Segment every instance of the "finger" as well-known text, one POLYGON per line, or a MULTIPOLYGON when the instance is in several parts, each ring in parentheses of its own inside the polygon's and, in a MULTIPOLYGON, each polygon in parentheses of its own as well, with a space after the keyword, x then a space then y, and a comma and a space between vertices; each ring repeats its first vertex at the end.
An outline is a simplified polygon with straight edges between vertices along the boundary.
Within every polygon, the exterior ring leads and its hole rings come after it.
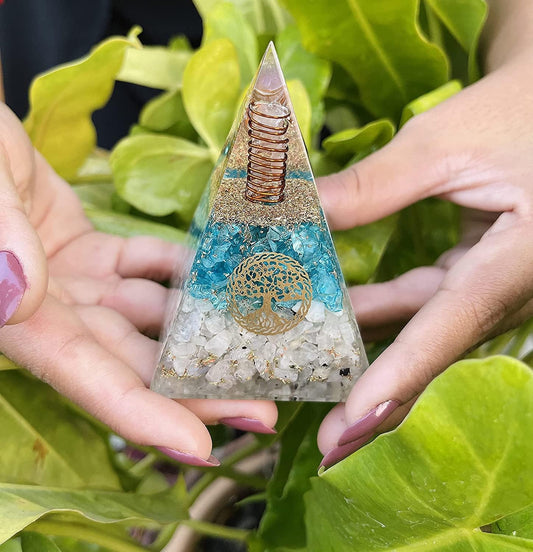
POLYGON ((19 364, 28 368, 36 375, 47 382, 105 423, 122 436, 142 445, 154 445, 173 449, 204 459, 209 457, 211 446, 210 436, 203 423, 184 406, 148 390, 138 375, 128 366, 99 345, 79 318, 73 311, 49 296, 36 314, 29 320, 17 326, 6 327, 0 330, 0 348, 10 358, 19 364))
POLYGON ((412 203, 429 195, 435 183, 442 181, 447 171, 445 160, 438 156, 434 142, 427 140, 425 132, 414 131, 412 122, 404 126, 395 138, 383 148, 359 162, 338 173, 317 179, 317 184, 327 219, 332 229, 344 229, 374 221, 399 210, 412 203))
MULTIPOLYGON (((150 384, 160 350, 160 343, 140 334, 132 324, 118 313, 110 309, 97 306, 80 306, 75 309, 82 320, 89 328, 100 345, 115 354, 119 359, 133 368, 147 386, 150 384)), ((277 418, 277 410, 274 402, 257 400, 214 400, 189 399, 178 401, 206 424, 215 424, 226 418, 244 418, 262 423, 266 428, 271 428, 275 425, 277 418)))
MULTIPOLYGON (((239 424, 238 419, 245 419, 250 420, 249 428, 253 428, 254 422, 260 422, 265 428, 273 428, 277 420, 277 409, 275 403, 271 401, 257 400, 237 400, 188 399, 178 401, 197 415, 205 424, 215 424, 220 422, 225 423, 229 421, 228 425, 235 427, 239 424)), ((247 424, 243 422, 243 428, 247 424)), ((256 427, 262 427, 256 423, 256 427)))
MULTIPOLYGON (((431 196, 444 197, 463 206, 487 211, 500 212, 514 210, 525 213, 528 209, 520 187, 502 181, 500 166, 519 166, 522 159, 529 154, 528 128, 525 121, 519 120, 512 126, 508 124, 508 97, 501 92, 506 85, 516 86, 516 71, 511 70, 488 76, 432 109, 409 120, 388 145, 338 174, 318 179, 317 183, 327 217, 333 229, 341 229, 363 224, 379 219, 421 199, 431 196), (493 123, 490 128, 485 124, 488 115, 493 123), (517 131, 523 135, 524 140, 516 140, 517 131), (480 98, 491 98, 491 102, 480 101, 480 98), (500 128, 500 132, 495 133, 493 128, 500 128)), ((527 183, 527 174, 516 172, 514 176, 517 182, 527 183)))
MULTIPOLYGON (((88 327, 100 345, 110 351, 123 362, 131 366, 144 382, 146 386, 150 385, 160 349, 159 343, 141 334, 131 323, 118 313, 110 309, 97 306, 77 306, 76 311, 82 320, 88 327)), ((257 426, 265 431, 274 426, 277 419, 277 410, 274 402, 257 400, 212 400, 193 399, 178 401, 206 424, 214 424, 229 418, 234 420, 239 418, 250 420, 250 427, 257 426)))
POLYGON ((48 283, 48 274, 46 258, 42 245, 34 229, 28 219, 22 202, 18 194, 8 158, 0 144, 0 327, 7 323, 15 324, 27 319, 38 309, 45 296, 48 283))
POLYGON ((82 277, 64 278, 57 279, 77 303, 87 305, 101 305, 115 310, 125 317, 140 330, 151 335, 157 335, 164 319, 166 306, 169 292, 167 288, 153 281, 133 278, 127 279, 122 279, 118 277, 102 280, 82 277))
POLYGON ((322 454, 326 454, 330 451, 337 447, 339 438, 341 434, 346 428, 347 425, 345 421, 345 403, 339 403, 332 409, 328 413, 325 417, 320 426, 317 437, 317 441, 319 449, 322 454))
POLYGON ((423 390, 432 379, 473 345, 484 339, 509 315, 518 311, 532 296, 533 267, 530 261, 533 254, 533 246, 528 238, 533 230, 531 223, 498 231, 494 229, 488 234, 451 268, 435 295, 406 326, 392 345, 379 357, 354 386, 346 404, 346 423, 354 427, 372 410, 381 409, 391 401, 404 404, 423 390), (520 244, 520 247, 510 247, 510 244, 520 244))
POLYGON ((147 236, 137 236, 123 240, 117 264, 117 273, 125 278, 145 278, 157 281, 170 280, 177 266, 183 262, 187 254, 187 249, 182 245, 147 236))
POLYGON ((388 282, 364 285, 350 288, 349 293, 357 318, 358 323, 365 329, 400 323, 410 319, 435 293, 445 274, 445 270, 435 267, 421 267, 412 270, 388 282))
POLYGON ((324 420, 319 429, 318 436, 318 443, 320 451, 325 455, 320 465, 327 468, 352 454, 371 441, 377 435, 393 429, 400 423, 410 410, 416 399, 414 398, 406 404, 399 407, 391 414, 383 419, 382 423, 363 432, 353 439, 342 439, 346 434, 347 429, 344 414, 345 404, 340 404, 329 413, 324 420))
POLYGON ((129 238, 123 238, 93 231, 84 233, 55 253, 50 262, 51 270, 56 277, 62 277, 75 274, 98 279, 107 278, 118 274, 125 278, 143 278, 159 281, 164 281, 170 279, 177 264, 181 263, 187 254, 187 249, 183 246, 155 238, 140 236, 129 238))
POLYGON ((131 367, 140 377, 146 386, 150 385, 160 349, 160 343, 140 333, 134 325, 116 311, 105 307, 97 306, 78 306, 74 309, 81 319, 89 329, 98 343, 124 363, 131 367))

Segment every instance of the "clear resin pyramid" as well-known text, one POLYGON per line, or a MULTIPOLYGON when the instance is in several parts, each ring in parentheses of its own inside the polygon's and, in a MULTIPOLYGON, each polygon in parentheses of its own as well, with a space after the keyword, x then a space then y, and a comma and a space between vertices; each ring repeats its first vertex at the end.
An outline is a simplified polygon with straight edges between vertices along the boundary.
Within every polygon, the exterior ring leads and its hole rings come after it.
POLYGON ((162 353, 151 388, 173 398, 223 398, 240 399, 261 398, 281 400, 342 401, 368 364, 331 237, 319 200, 308 157, 274 47, 270 44, 228 139, 194 219, 190 233, 193 243, 191 260, 181 274, 180 291, 171 309, 163 339, 162 353))

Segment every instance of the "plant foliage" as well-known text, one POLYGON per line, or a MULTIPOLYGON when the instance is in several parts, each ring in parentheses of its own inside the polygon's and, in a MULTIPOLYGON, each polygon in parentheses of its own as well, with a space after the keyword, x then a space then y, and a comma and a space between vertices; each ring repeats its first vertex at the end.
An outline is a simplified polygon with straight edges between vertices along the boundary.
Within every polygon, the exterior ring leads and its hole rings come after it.
MULTIPOLYGON (((500 352, 518 358, 524 355, 531 327, 526 325, 475 350, 471 360, 458 362, 429 386, 402 425, 318 477, 317 428, 329 405, 281 403, 277 436, 260 436, 187 489, 181 476, 173 485, 161 474, 162 456, 154 450, 137 451, 48 387, 0 356, 0 552, 133 552, 147 549, 162 550, 179 523, 192 524, 198 531, 246 542, 252 551, 468 551, 533 550, 533 452, 531 443, 533 376, 527 366, 500 352), (189 521, 187 507, 220 476, 229 477, 258 490, 254 500, 266 500, 266 510, 257 532, 189 521), (280 449, 272 479, 241 473, 235 464, 247 455, 275 445, 280 449), (480 530, 491 523, 492 535, 480 530)), ((135 28, 129 37, 113 37, 96 46, 85 58, 57 68, 36 78, 30 89, 30 112, 24 124, 35 145, 74 187, 97 229, 122 235, 150 234, 174 241, 181 241, 268 39, 275 41, 316 175, 337 171, 386 145, 407 120, 445 100, 478 77, 477 45, 487 10, 485 0, 313 0, 195 0, 205 26, 201 47, 194 52, 181 36, 164 46, 142 47, 135 28), (143 109, 136 124, 109 154, 94 150, 97 141, 90 114, 107 102, 117 79, 161 90, 143 109)), ((376 223, 334 234, 346 280, 352 284, 389 278, 420 265, 430 263, 459 239, 458 208, 432 198, 376 223)), ((228 431, 217 433, 218 445, 228 439, 228 431)))

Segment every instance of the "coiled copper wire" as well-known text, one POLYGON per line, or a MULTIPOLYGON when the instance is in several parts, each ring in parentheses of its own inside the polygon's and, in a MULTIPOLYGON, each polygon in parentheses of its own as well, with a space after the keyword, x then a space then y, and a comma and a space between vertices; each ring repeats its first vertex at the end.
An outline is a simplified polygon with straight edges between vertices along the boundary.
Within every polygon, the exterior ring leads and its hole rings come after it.
POLYGON ((289 125, 290 110, 286 107, 279 103, 252 101, 248 107, 248 133, 249 137, 248 146, 247 182, 245 196, 249 201, 270 204, 278 203, 284 200, 285 196, 284 192, 288 153, 288 139, 285 135, 289 125))

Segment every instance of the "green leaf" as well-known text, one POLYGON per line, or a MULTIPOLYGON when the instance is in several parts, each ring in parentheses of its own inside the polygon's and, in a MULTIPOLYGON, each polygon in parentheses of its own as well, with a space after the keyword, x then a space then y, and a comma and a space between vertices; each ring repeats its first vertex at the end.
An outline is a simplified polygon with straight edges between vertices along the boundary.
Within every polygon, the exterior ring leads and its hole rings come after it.
POLYGON ((306 495, 308 550, 324 552, 401 550, 406 552, 428 550, 455 552, 471 550, 488 551, 533 550, 533 542, 506 536, 483 533, 478 528, 533 504, 533 441, 530 434, 533 421, 533 374, 527 366, 509 357, 498 356, 482 360, 467 360, 456 363, 430 384, 399 428, 378 438, 312 481, 312 490, 306 495))
POLYGON ((13 362, 9 359, 3 355, 0 354, 0 371, 7 370, 14 370, 18 369, 18 366, 13 362))
POLYGON ((181 138, 159 135, 136 135, 121 140, 114 149, 110 158, 116 189, 119 196, 140 210, 151 215, 162 216, 177 212, 185 220, 190 221, 213 166, 207 149, 181 138))
POLYGON ((267 488, 267 507, 260 526, 259 535, 268 551, 291 549, 305 545, 304 504, 303 495, 310 487, 310 477, 316 474, 321 457, 316 442, 318 428, 324 416, 332 405, 316 403, 307 403, 300 409, 287 426, 281 439, 281 450, 274 474, 267 488))
POLYGON ((310 150, 309 155, 310 159, 313 170, 313 174, 317 177, 328 175, 341 170, 343 167, 328 156, 322 151, 310 150))
POLYGON ((11 539, 0 546, 0 552, 22 552, 22 550, 19 537, 15 539, 11 539))
POLYGON ((183 102, 182 95, 179 90, 175 90, 165 92, 145 104, 140 114, 139 123, 146 129, 153 132, 160 132, 184 138, 193 141, 197 140, 197 135, 192 125, 188 119, 183 102))
POLYGON ((308 148, 310 147, 311 139, 311 126, 312 110, 309 97, 304 86, 300 80, 292 80, 287 82, 287 86, 301 133, 308 148))
POLYGON ((85 58, 63 65, 37 77, 31 85, 29 94, 30 110, 24 125, 35 147, 41 152, 60 175, 68 179, 74 177, 77 171, 96 144, 96 132, 91 119, 92 113, 106 104, 112 92, 116 76, 122 64, 126 50, 132 46, 139 46, 138 40, 133 35, 128 38, 118 37, 108 39, 97 46, 85 58))
MULTIPOLYGON (((231 1, 252 27, 257 35, 273 35, 283 30, 291 20, 290 16, 286 10, 280 6, 278 0, 231 0, 231 1)), ((194 0, 195 5, 204 20, 209 16, 211 10, 215 9, 218 4, 226 0, 194 0)))
POLYGON ((276 428, 277 434, 272 435, 266 434, 256 434, 255 437, 265 448, 271 445, 281 439, 293 421, 297 418, 299 413, 304 406, 305 403, 299 403, 287 402, 281 401, 283 402, 277 402, 278 415, 278 419, 276 423, 276 428))
MULTIPOLYGON (((153 527, 174 522, 186 517, 184 506, 176 497, 172 491, 151 495, 143 495, 132 493, 66 489, 50 487, 0 483, 0 518, 3 522, 0 526, 0 544, 41 517, 59 511, 63 517, 68 513, 68 521, 83 518, 105 524, 127 522, 131 525, 153 527)), ((54 517, 46 517, 51 521, 54 517)))
POLYGON ((146 235, 153 236, 165 240, 178 243, 186 243, 187 233, 177 228, 164 224, 159 223, 125 214, 91 208, 87 207, 84 211, 96 229, 101 232, 127 237, 146 235))
POLYGON ((127 51, 122 67, 117 76, 117 80, 165 90, 173 90, 181 88, 185 69, 191 57, 191 53, 185 50, 175 50, 158 46, 150 46, 135 50, 131 49, 127 51))
POLYGON ((78 184, 72 187, 73 189, 81 201, 83 206, 94 209, 112 211, 112 200, 115 189, 112 182, 96 182, 98 183, 78 184))
POLYGON ((76 488, 85 486, 112 489, 121 488, 110 461, 105 440, 87 420, 77 415, 64 399, 47 385, 26 375, 23 371, 0 371, 0 440, 2 447, 0 458, 0 481, 12 483, 19 482, 76 488))
POLYGON ((187 51, 192 52, 192 47, 189 40, 187 36, 181 34, 172 37, 168 42, 168 48, 172 50, 181 51, 187 51))
POLYGON ((398 222, 399 214, 394 214, 370 224, 343 231, 332 232, 342 271, 346 282, 350 285, 367 283, 375 272, 398 222))
POLYGON ((408 207, 401 211, 399 221, 382 258, 378 271, 377 280, 384 280, 390 279, 418 266, 431 265, 437 260, 440 255, 457 244, 460 236, 460 208, 453 203, 435 198, 429 198, 408 207))
POLYGON ((462 47, 469 54, 469 75, 471 81, 477 80, 480 76, 476 58, 477 48, 482 29, 487 17, 488 7, 485 0, 425 0, 426 3, 437 16, 462 47))
POLYGON ((86 542, 70 537, 60 537, 54 536, 54 543, 55 541, 63 552, 116 552, 108 548, 104 548, 93 543, 86 542))
POLYGON ((322 127, 324 116, 324 108, 323 101, 331 76, 331 64, 304 49, 302 45, 298 28, 294 25, 289 25, 276 38, 276 46, 285 77, 287 81, 296 79, 302 82, 305 87, 311 103, 312 113, 311 131, 313 136, 322 127))
POLYGON ((231 2, 219 2, 212 8, 204 19, 204 26, 203 45, 207 44, 212 41, 223 38, 229 39, 235 47, 239 61, 241 84, 241 89, 247 87, 250 83, 257 70, 258 60, 258 46, 256 37, 253 29, 243 16, 231 2))
POLYGON ((533 505, 504 518, 492 524, 491 528, 493 533, 505 534, 524 538, 533 539, 533 505))
POLYGON ((83 164, 79 169, 75 177, 69 181, 71 184, 75 184, 89 182, 110 182, 112 178, 111 169, 109 165, 109 152, 102 149, 96 148, 85 160, 83 164))
POLYGON ((306 0, 285 0, 285 4, 296 20, 302 34, 304 46, 310 51, 344 67, 357 85, 363 105, 377 117, 389 117, 397 121, 403 106, 413 99, 447 81, 448 67, 446 57, 440 48, 430 43, 422 36, 417 22, 418 0, 382 0, 375 2, 356 0, 341 0, 334 2, 326 0, 316 0, 311 3, 306 0))
POLYGON ((198 133, 210 148, 213 161, 217 159, 225 142, 233 121, 240 88, 240 76, 238 56, 232 43, 227 39, 218 39, 204 45, 193 55, 185 71, 183 89, 183 97, 185 108, 191 122, 198 133))
POLYGON ((372 122, 361 128, 352 128, 343 130, 330 136, 324 140, 322 145, 328 156, 342 165, 359 160, 380 148, 391 140, 395 132, 394 126, 389 119, 381 119, 372 122))
POLYGON ((459 80, 453 80, 436 89, 412 101, 403 108, 400 125, 403 126, 409 119, 434 107, 445 100, 459 92, 463 88, 459 80))
POLYGON ((21 538, 22 552, 61 552, 60 548, 48 537, 37 533, 29 532, 22 532, 21 538))

